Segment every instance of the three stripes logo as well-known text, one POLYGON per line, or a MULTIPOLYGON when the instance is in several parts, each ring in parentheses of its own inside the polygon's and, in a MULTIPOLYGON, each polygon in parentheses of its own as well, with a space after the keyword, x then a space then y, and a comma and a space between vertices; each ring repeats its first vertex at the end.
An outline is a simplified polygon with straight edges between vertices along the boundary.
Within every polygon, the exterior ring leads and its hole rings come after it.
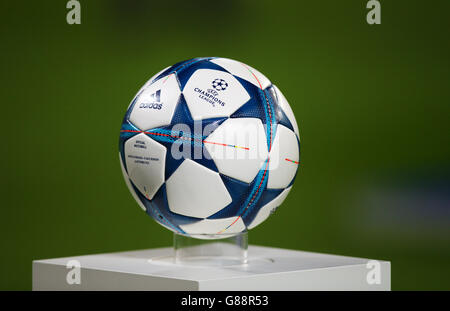
POLYGON ((163 104, 161 101, 160 97, 161 93, 161 90, 157 90, 156 92, 150 95, 151 99, 151 101, 149 102, 144 102, 139 105, 139 108, 155 109, 159 110, 162 108, 163 104))

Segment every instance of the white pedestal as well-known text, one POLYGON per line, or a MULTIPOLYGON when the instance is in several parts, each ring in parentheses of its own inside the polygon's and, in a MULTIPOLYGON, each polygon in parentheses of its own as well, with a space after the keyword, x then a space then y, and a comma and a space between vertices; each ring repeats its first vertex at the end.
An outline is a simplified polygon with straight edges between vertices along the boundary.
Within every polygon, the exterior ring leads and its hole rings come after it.
POLYGON ((249 264, 224 267, 198 266, 174 264, 172 260, 173 248, 164 248, 61 258, 33 261, 33 290, 235 290, 266 290, 270 291, 287 290, 390 290, 390 261, 374 261, 368 265, 369 259, 357 258, 265 247, 257 246, 249 246, 248 252, 249 264), (67 280, 68 272, 73 278, 77 268, 67 268, 67 263, 74 260, 80 263, 80 284, 69 284, 67 280), (378 275, 380 279, 374 278, 366 277, 378 275))

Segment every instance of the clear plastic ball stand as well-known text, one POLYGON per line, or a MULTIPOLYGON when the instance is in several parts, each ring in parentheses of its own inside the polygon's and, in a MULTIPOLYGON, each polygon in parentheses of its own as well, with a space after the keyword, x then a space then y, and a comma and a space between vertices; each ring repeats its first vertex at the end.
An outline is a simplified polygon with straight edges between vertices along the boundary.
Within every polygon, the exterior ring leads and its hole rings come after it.
POLYGON ((209 266, 217 266, 224 267, 228 266, 245 265, 248 261, 248 233, 246 231, 233 236, 207 235, 201 235, 189 237, 174 233, 173 239, 174 257, 174 263, 182 265, 209 266))

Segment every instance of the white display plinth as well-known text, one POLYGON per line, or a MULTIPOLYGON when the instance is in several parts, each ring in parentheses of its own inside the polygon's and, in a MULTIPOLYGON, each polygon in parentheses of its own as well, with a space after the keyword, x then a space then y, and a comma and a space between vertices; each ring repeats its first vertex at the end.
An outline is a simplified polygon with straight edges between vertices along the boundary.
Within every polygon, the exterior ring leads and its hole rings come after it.
POLYGON ((270 291, 285 290, 390 290, 390 261, 371 261, 368 265, 369 259, 357 258, 257 246, 248 246, 248 263, 243 265, 227 266, 207 266, 183 264, 175 264, 173 260, 173 248, 164 248, 51 259, 33 261, 33 290, 266 290, 270 291), (76 267, 77 261, 80 265, 79 274, 76 267))

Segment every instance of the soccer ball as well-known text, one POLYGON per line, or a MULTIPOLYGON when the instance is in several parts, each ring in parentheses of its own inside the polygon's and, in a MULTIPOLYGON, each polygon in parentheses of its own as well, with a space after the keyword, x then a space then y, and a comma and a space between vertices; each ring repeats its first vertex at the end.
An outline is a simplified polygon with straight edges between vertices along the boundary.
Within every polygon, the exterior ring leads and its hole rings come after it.
POLYGON ((119 143, 120 162, 125 180, 133 196, 143 210, 163 226, 179 234, 206 239, 230 237, 259 225, 282 203, 292 188, 299 162, 300 145, 298 128, 292 109, 279 89, 257 70, 243 63, 226 58, 206 57, 182 61, 157 73, 140 89, 130 104, 123 120, 119 143))

